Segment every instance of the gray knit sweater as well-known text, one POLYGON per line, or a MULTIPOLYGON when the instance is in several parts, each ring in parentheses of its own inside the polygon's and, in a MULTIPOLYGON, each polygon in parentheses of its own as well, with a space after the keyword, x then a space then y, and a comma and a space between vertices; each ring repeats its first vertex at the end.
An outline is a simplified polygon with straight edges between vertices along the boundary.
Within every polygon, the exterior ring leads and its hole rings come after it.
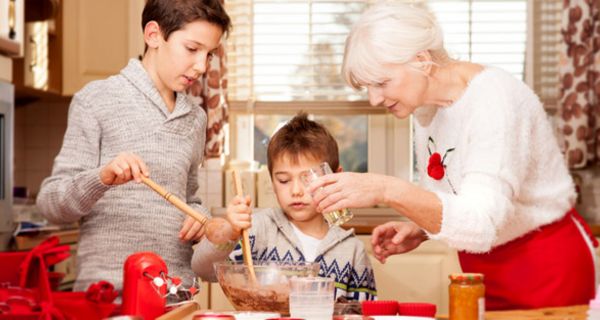
POLYGON ((85 290, 91 283, 101 280, 111 281, 119 290, 122 286, 123 263, 130 254, 142 251, 152 251, 164 258, 169 270, 169 275, 181 277, 188 286, 194 277, 190 267, 192 252, 191 244, 179 242, 178 233, 186 216, 145 185, 133 181, 119 186, 107 186, 102 184, 99 178, 100 168, 112 160, 121 152, 132 152, 140 156, 147 165, 153 180, 175 195, 207 215, 207 210, 200 205, 200 199, 194 197, 197 187, 197 167, 202 161, 205 139, 206 115, 202 108, 193 106, 184 94, 177 94, 175 109, 170 113, 140 61, 132 59, 119 74, 104 80, 91 82, 74 96, 69 109, 68 125, 61 150, 55 160, 52 175, 44 180, 36 203, 46 218, 55 223, 80 222, 80 236, 77 258, 78 274, 74 289, 78 291, 85 290))

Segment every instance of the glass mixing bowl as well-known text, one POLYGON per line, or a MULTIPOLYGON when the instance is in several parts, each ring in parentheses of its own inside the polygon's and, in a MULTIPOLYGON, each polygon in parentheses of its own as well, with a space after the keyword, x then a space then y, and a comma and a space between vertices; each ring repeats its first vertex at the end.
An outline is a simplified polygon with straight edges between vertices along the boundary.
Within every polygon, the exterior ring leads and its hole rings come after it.
POLYGON ((214 264, 216 275, 220 285, 223 291, 236 310, 241 311, 256 311, 277 312, 283 315, 289 315, 289 296, 290 290, 289 279, 292 277, 299 277, 318 276, 320 265, 315 262, 278 262, 271 261, 267 262, 255 262, 254 267, 257 280, 256 283, 252 283, 247 266, 242 262, 219 262, 214 264))

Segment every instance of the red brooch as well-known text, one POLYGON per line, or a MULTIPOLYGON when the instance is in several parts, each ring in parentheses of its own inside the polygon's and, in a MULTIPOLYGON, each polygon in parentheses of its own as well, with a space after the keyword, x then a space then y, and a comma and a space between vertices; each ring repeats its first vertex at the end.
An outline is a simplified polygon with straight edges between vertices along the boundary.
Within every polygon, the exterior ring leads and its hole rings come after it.
MULTIPOLYGON (((445 175, 446 161, 448 154, 455 150, 453 148, 447 149, 443 157, 437 152, 432 152, 431 146, 433 146, 434 150, 437 149, 433 138, 429 137, 427 147, 430 155, 427 168, 427 172, 430 177, 438 181, 443 179, 445 175)), ((447 179, 450 186, 453 192, 456 193, 454 188, 452 184, 449 179, 447 179)))
POLYGON ((439 153, 436 152, 430 155, 427 171, 429 176, 436 180, 440 180, 444 177, 445 171, 441 156, 439 153))

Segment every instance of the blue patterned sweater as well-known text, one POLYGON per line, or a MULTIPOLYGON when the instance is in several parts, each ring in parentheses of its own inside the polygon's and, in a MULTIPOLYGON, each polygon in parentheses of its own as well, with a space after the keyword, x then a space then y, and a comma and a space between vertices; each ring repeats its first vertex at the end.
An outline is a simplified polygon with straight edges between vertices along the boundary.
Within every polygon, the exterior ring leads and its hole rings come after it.
MULTIPOLYGON (((374 273, 362 242, 355 236, 353 230, 344 230, 338 227, 331 227, 319 247, 315 261, 320 263, 320 276, 334 278, 336 285, 336 298, 343 296, 352 300, 376 300, 376 289, 374 273)), ((293 230, 291 224, 281 209, 277 208, 270 208, 254 212, 252 218, 252 227, 249 232, 253 260, 257 262, 270 261, 287 261, 292 262, 305 261, 300 242, 293 230)), ((240 242, 236 245, 233 251, 224 251, 217 248, 205 239, 196 247, 192 261, 192 268, 203 280, 216 281, 212 266, 214 262, 229 259, 237 261, 243 260, 240 242)))

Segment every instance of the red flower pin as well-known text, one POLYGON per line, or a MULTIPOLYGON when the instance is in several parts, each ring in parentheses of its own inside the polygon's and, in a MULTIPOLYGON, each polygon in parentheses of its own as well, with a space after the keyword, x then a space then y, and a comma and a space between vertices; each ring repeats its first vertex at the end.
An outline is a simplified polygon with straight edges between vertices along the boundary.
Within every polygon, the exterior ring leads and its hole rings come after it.
POLYGON ((428 165, 427 170, 429 176, 436 180, 440 180, 444 177, 445 171, 444 166, 442 162, 442 158, 440 154, 436 152, 430 156, 428 165))
MULTIPOLYGON (((443 157, 437 152, 431 152, 437 149, 435 142, 432 137, 429 137, 427 147, 430 156, 427 168, 427 172, 430 177, 438 181, 443 179, 445 175, 445 172, 447 156, 455 149, 453 148, 447 149, 443 157)), ((448 182, 454 192, 454 189, 449 179, 448 182)))

